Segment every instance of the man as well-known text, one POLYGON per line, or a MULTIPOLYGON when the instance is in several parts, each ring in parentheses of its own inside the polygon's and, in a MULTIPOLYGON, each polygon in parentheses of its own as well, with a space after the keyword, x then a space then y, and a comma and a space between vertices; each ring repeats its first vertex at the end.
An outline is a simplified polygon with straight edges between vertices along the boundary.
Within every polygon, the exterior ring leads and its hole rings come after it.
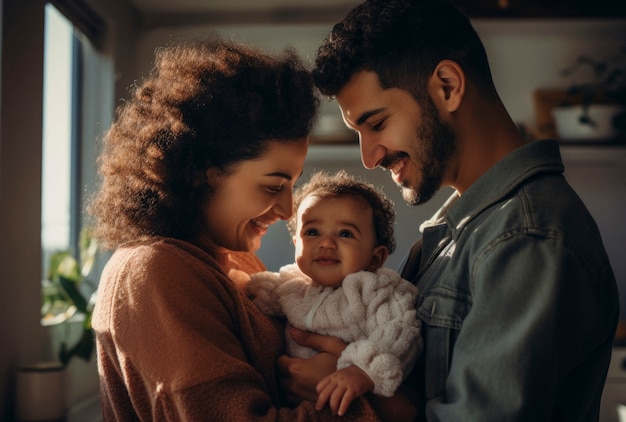
POLYGON ((554 139, 525 143, 495 90, 483 45, 467 18, 447 3, 434 0, 370 0, 357 7, 336 25, 319 49, 313 78, 323 94, 337 99, 346 125, 358 133, 364 167, 388 169, 409 204, 416 205, 426 202, 443 186, 451 186, 456 192, 431 220, 421 224, 422 239, 411 249, 402 276, 416 283, 420 292, 416 307, 423 324, 424 353, 416 368, 419 392, 416 398, 427 420, 463 421, 546 420, 596 421, 619 311, 617 287, 597 226, 582 202, 564 179, 558 144, 554 139))

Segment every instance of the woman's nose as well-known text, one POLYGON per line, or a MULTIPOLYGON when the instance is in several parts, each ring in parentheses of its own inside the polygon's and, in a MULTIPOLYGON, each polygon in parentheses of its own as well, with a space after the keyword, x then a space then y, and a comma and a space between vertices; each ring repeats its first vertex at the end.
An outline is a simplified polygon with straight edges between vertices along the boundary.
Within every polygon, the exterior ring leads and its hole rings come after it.
POLYGON ((290 189, 286 189, 279 193, 279 197, 273 208, 274 213, 280 218, 284 220, 288 220, 292 216, 293 212, 293 199, 292 192, 290 189))

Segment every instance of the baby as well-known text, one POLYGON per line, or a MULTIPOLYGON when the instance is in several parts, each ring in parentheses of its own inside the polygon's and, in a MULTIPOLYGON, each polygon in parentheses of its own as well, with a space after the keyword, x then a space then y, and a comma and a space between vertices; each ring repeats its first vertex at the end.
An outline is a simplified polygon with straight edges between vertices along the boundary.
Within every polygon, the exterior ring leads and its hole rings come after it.
MULTIPOLYGON (((385 396, 392 396, 402 381, 409 373, 422 349, 421 324, 416 317, 415 304, 417 288, 394 271, 382 266, 395 248, 393 233, 394 212, 392 202, 372 186, 356 180, 343 170, 332 176, 319 171, 294 194, 294 215, 287 224, 295 245, 295 264, 284 265, 278 273, 268 271, 252 275, 246 291, 262 312, 270 315, 285 316, 290 324, 300 329, 340 338, 348 344, 338 360, 336 372, 326 377, 317 385, 318 399, 316 408, 321 409, 334 394, 336 399, 329 402, 334 413, 343 415, 353 399, 369 391, 385 396)), ((318 352, 299 345, 286 335, 287 351, 292 356, 307 358, 318 352)))

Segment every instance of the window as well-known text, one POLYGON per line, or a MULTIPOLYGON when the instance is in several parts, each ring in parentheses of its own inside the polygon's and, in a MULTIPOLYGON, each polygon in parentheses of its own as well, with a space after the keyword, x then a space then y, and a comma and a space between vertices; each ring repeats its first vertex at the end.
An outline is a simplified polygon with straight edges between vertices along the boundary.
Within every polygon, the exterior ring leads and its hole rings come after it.
POLYGON ((44 86, 43 105, 42 210, 42 253, 44 269, 51 253, 56 250, 69 249, 75 247, 76 216, 73 210, 76 199, 73 188, 76 184, 76 164, 73 159, 77 148, 75 138, 76 116, 73 116, 74 78, 75 45, 73 25, 52 5, 47 4, 45 14, 44 86))
MULTIPOLYGON (((101 45, 102 37, 100 22, 82 9, 75 9, 81 3, 59 2, 65 9, 57 9, 52 3, 46 4, 45 16, 44 69, 42 160, 42 207, 41 214, 42 276, 46 277, 51 257, 57 252, 70 251, 78 261, 79 241, 82 229, 90 225, 84 212, 85 202, 96 187, 96 164, 99 140, 112 119, 114 87, 112 61, 94 44, 101 45), (71 21, 67 16, 77 16, 77 22, 71 21), (87 36, 78 27, 88 29, 87 36)), ((52 317, 67 308, 66 302, 57 295, 58 289, 49 283, 44 283, 45 313, 52 317), (58 309, 49 312, 50 303, 61 303, 58 309)), ((80 283, 82 293, 88 298, 95 289, 102 262, 97 262, 89 278, 89 283, 80 283)), ((58 320, 46 317, 43 321, 44 325, 56 324, 58 320)), ((104 256, 99 261, 106 261, 104 256)))

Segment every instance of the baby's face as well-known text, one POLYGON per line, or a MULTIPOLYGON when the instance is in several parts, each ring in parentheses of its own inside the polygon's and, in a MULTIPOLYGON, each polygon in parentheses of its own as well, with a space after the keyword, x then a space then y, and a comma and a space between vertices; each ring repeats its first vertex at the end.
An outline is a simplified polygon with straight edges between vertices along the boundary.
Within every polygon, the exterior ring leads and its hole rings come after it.
POLYGON ((308 275, 317 284, 327 287, 335 287, 341 284, 346 275, 363 270, 374 271, 381 264, 376 265, 378 252, 383 246, 375 247, 375 238, 372 209, 366 202, 352 197, 342 197, 320 198, 316 196, 309 196, 303 200, 297 211, 297 230, 294 238, 296 261, 301 271, 308 275))

